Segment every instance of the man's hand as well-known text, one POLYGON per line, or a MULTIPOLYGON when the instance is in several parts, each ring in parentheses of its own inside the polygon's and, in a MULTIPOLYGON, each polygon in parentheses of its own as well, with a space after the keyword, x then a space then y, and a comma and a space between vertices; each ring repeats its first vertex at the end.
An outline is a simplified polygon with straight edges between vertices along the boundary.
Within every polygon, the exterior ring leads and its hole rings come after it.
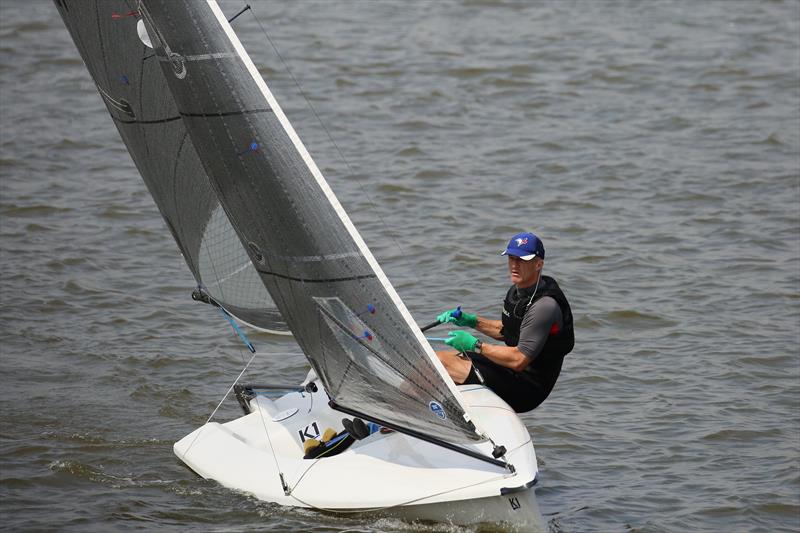
POLYGON ((452 323, 460 327, 469 327, 474 328, 477 324, 477 315, 464 312, 459 308, 455 309, 449 310, 439 315, 437 318, 440 323, 452 323))
POLYGON ((449 332, 449 336, 445 343, 460 352, 473 351, 478 340, 477 338, 476 338, 466 331, 457 330, 449 332))

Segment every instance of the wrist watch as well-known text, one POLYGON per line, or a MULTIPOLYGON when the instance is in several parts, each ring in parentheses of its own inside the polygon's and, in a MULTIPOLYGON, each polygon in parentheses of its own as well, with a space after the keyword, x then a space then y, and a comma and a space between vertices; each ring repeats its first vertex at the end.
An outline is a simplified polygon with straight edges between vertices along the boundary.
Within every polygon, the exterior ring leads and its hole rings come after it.
POLYGON ((482 348, 482 342, 479 338, 475 343, 474 350, 477 354, 481 354, 482 348))

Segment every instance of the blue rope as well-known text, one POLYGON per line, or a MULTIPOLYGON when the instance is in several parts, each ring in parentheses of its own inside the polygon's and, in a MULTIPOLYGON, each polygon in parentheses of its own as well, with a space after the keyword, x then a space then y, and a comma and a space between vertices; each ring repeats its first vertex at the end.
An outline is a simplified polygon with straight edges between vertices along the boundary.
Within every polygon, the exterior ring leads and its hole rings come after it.
POLYGON ((221 307, 218 307, 218 309, 224 318, 228 321, 240 338, 250 351, 250 352, 255 354, 256 350, 254 346, 249 340, 243 331, 238 326, 235 321, 229 313, 221 307))

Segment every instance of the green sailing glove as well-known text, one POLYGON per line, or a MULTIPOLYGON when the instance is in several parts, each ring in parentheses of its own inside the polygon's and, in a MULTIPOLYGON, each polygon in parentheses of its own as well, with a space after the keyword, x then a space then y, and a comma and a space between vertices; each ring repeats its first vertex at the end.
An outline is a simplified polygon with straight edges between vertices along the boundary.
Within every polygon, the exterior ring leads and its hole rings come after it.
POLYGON ((478 339, 466 331, 458 330, 449 332, 449 338, 443 342, 460 352, 473 351, 478 341, 478 339))
POLYGON ((460 327, 469 327, 474 328, 477 324, 477 315, 461 311, 460 306, 458 308, 446 311, 438 316, 437 319, 440 323, 452 323, 460 327))

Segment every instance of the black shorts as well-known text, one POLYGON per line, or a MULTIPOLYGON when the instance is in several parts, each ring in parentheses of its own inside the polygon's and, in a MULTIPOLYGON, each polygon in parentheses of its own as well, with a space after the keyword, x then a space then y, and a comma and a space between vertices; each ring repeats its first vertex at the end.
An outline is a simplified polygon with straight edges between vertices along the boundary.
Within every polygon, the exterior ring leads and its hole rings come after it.
POLYGON ((472 362, 472 366, 464 384, 483 384, 493 391, 517 412, 526 412, 532 410, 542 403, 550 393, 554 385, 561 367, 560 361, 552 379, 538 379, 529 372, 517 372, 509 368, 501 366, 474 352, 465 352, 472 362))

